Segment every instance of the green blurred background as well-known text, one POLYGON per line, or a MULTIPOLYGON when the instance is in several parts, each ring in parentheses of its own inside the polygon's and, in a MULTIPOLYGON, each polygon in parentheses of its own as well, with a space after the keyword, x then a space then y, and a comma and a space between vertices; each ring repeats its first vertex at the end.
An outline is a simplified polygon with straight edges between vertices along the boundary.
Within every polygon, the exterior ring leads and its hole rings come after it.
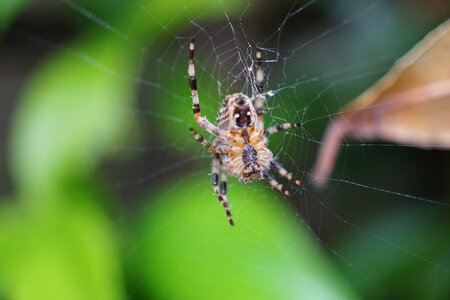
POLYGON ((448 299, 450 295, 450 241, 449 237, 450 155, 443 151, 426 151, 378 142, 346 141, 326 190, 315 190, 307 179, 324 128, 334 113, 383 75, 393 62, 450 15, 450 4, 448 0, 418 1, 258 1, 141 1, 72 0, 50 1, 5 0, 0 2, 0 97, 2 105, 0 123, 0 299, 380 299, 448 299), (306 190, 295 189, 294 196, 287 200, 261 182, 244 186, 229 178, 229 196, 236 226, 230 227, 209 185, 210 158, 191 137, 186 129, 193 124, 186 72, 187 62, 186 44, 192 36, 197 36, 197 70, 202 109, 211 120, 215 116, 221 100, 229 91, 251 92, 244 65, 257 47, 264 49, 269 88, 277 92, 268 102, 267 126, 283 122, 304 122, 304 129, 272 137, 270 147, 285 166, 306 183, 306 190))

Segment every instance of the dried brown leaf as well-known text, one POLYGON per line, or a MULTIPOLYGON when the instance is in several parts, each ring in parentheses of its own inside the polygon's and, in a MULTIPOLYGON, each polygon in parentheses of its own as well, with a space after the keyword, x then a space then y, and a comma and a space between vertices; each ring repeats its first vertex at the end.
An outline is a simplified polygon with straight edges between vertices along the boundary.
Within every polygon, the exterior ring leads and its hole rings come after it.
POLYGON ((321 185, 332 170, 343 138, 350 137, 355 137, 361 140, 378 139, 424 148, 450 148, 450 20, 448 20, 431 32, 409 52, 396 62, 389 72, 371 87, 345 107, 339 115, 329 125, 324 136, 312 174, 314 181, 317 185, 321 185))

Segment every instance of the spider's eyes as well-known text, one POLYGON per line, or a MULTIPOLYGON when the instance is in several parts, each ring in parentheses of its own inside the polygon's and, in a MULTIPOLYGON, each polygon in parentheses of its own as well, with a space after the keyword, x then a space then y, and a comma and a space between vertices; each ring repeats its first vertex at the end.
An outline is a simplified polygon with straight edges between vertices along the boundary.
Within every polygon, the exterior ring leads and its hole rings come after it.
POLYGON ((251 110, 250 112, 247 108, 246 110, 239 110, 232 116, 235 118, 235 122, 238 127, 250 126, 252 125, 251 110))

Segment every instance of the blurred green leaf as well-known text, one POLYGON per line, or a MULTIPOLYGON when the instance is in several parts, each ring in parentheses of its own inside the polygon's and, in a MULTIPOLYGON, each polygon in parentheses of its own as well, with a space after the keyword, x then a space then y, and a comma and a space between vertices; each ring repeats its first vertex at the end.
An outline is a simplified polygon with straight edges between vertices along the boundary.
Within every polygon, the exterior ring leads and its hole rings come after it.
MULTIPOLYGON (((87 178, 99 161, 129 129, 131 119, 129 114, 124 113, 121 109, 135 98, 134 86, 125 77, 136 69, 133 53, 127 53, 128 48, 99 36, 94 35, 74 45, 68 47, 68 51, 64 52, 50 60, 31 79, 25 91, 13 129, 12 157, 13 169, 16 181, 21 189, 37 191, 64 188, 64 183, 75 178, 87 178)), ((42 203, 51 199, 38 199, 42 203)), ((29 198, 25 200, 37 201, 29 198)))
POLYGON ((281 197, 275 197, 275 192, 262 187, 258 184, 245 186, 232 181, 229 190, 232 211, 236 226, 232 227, 228 224, 224 211, 211 189, 206 171, 203 177, 182 181, 158 190, 158 194, 151 197, 152 204, 147 204, 143 219, 139 226, 139 235, 134 239, 141 241, 138 248, 126 250, 134 264, 133 275, 139 274, 134 280, 133 289, 141 290, 149 296, 160 295, 175 299, 356 299, 355 294, 331 267, 320 247, 303 228, 281 197))
POLYGON ((79 194, 71 206, 61 207, 57 210, 47 211, 45 215, 30 215, 26 213, 17 213, 12 210, 2 210, 0 232, 0 281, 5 287, 2 291, 11 299, 44 299, 48 300, 57 299, 123 299, 120 270, 112 230, 102 211, 96 206, 92 204, 94 199, 79 194))

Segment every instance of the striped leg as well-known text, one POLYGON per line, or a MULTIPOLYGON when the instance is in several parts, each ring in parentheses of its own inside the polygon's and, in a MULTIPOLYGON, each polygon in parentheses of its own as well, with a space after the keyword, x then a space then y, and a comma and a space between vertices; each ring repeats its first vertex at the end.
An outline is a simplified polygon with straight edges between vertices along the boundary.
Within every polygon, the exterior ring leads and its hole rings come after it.
POLYGON ((276 181, 274 177, 272 176, 267 172, 267 171, 263 173, 264 177, 272 187, 276 189, 285 195, 288 196, 290 195, 290 192, 285 189, 283 185, 276 181))
POLYGON ((200 107, 198 94, 196 81, 194 59, 195 41, 196 40, 192 39, 189 45, 189 60, 188 69, 189 83, 191 92, 192 100, 192 106, 194 117, 199 126, 200 126, 205 130, 217 137, 224 138, 226 133, 225 131, 215 126, 211 123, 204 117, 200 115, 200 107))
POLYGON ((260 50, 256 50, 256 57, 255 66, 256 64, 255 76, 257 91, 257 96, 255 97, 255 101, 254 103, 261 129, 262 127, 263 129, 264 115, 263 117, 264 112, 265 96, 263 95, 264 89, 264 73, 262 65, 262 55, 260 50))
POLYGON ((271 163, 271 164, 274 168, 282 177, 286 178, 293 183, 299 186, 304 187, 302 183, 298 180, 293 177, 292 173, 290 173, 278 162, 276 160, 272 160, 271 163))
POLYGON ((227 176, 226 172, 222 169, 220 175, 220 192, 223 197, 224 197, 225 201, 224 203, 221 202, 224 207, 225 208, 227 217, 229 221, 230 225, 234 226, 234 222, 231 215, 230 211, 228 207, 227 198, 226 193, 227 195, 227 176))
POLYGON ((214 148, 209 142, 205 140, 203 136, 201 135, 196 131, 192 128, 189 128, 191 134, 197 142, 199 142, 207 151, 212 152, 213 148, 214 148))
POLYGON ((227 176, 226 172, 222 169, 220 175, 220 192, 222 195, 226 195, 227 193, 227 176))
POLYGON ((301 123, 282 123, 284 124, 279 124, 275 126, 270 127, 264 132, 265 136, 267 136, 278 132, 281 131, 293 128, 300 128, 302 127, 301 123))
POLYGON ((221 180, 220 191, 219 188, 219 172, 221 168, 221 163, 219 155, 215 153, 212 161, 212 165, 211 184, 215 193, 225 210, 229 222, 233 227, 234 223, 232 218, 230 210, 228 206, 228 202, 226 194, 226 174, 224 174, 222 170, 221 175, 221 180))

